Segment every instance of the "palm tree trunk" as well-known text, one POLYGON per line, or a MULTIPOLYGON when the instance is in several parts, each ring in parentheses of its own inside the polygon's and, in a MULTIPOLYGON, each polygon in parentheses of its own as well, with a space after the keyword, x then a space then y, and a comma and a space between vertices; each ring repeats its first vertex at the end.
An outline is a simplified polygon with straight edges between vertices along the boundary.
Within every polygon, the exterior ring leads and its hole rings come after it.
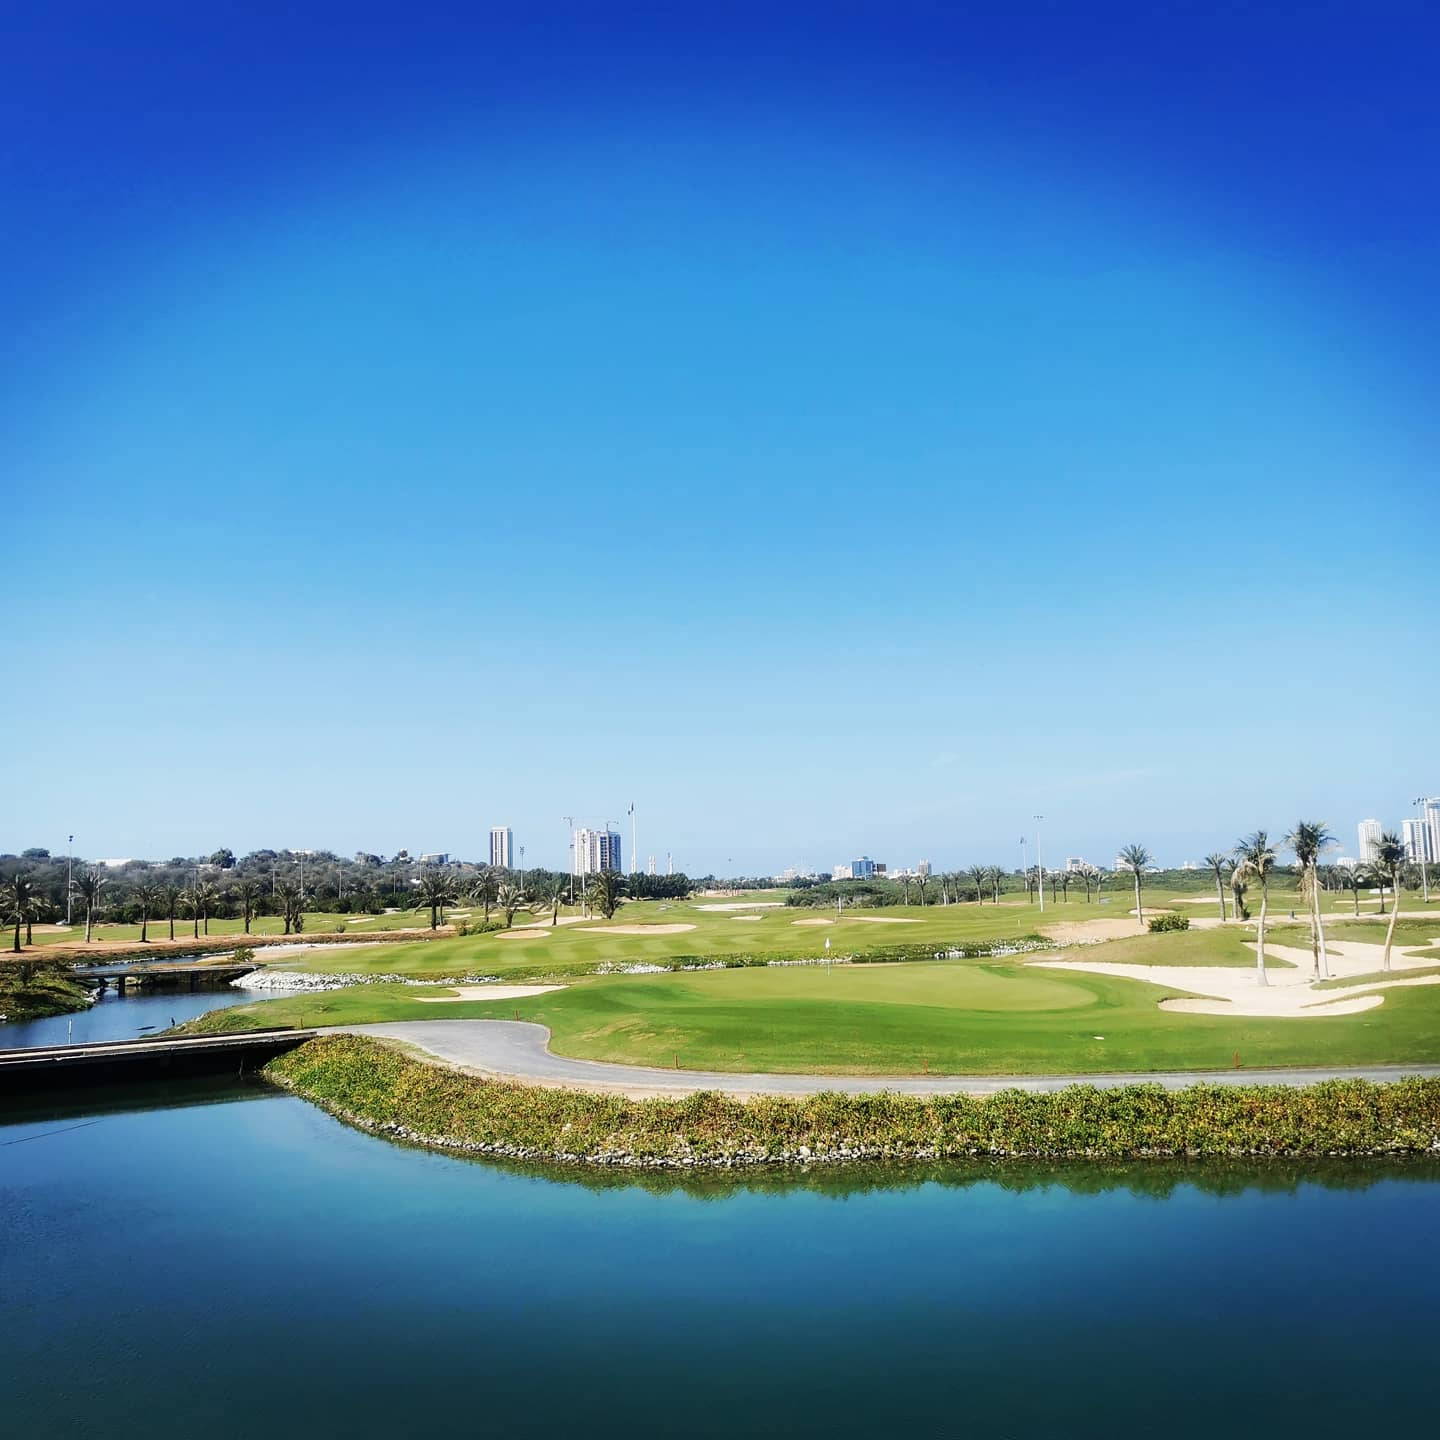
POLYGON ((92 933, 92 920, 93 908, 87 901, 86 914, 86 930, 85 939, 87 944, 91 941, 92 933))
POLYGON ((173 908, 169 915, 169 939, 172 943, 175 938, 174 928, 175 918, 173 908))
POLYGON ((1134 877, 1134 882, 1137 916, 1139 923, 1143 925, 1144 921, 1142 900, 1141 899, 1141 883, 1138 868, 1134 877))
POLYGON ((1217 894, 1221 909, 1221 914, 1222 924, 1227 918, 1222 877, 1217 872, 1217 894))
POLYGON ((146 911, 142 908, 141 928, 140 943, 146 943, 148 939, 147 930, 147 923, 148 917, 146 911))
POLYGON ((1317 875, 1312 886, 1312 906, 1314 931, 1316 937, 1318 968, 1321 978, 1329 978, 1328 955, 1320 903, 1320 889, 1317 875))
POLYGON ((1265 962, 1265 928, 1268 909, 1268 883, 1262 886, 1262 900, 1257 932, 1257 984, 1268 985, 1265 962))
POLYGON ((1389 972, 1391 968, 1391 952, 1398 911, 1398 876, 1396 882, 1397 901, 1393 907, 1387 927, 1382 964, 1382 971, 1389 972))
POLYGON ((21 926, 21 918, 18 912, 17 912, 14 924, 14 936, 12 949, 14 953, 20 953, 22 948, 20 936, 21 926))
POLYGON ((251 919, 251 915, 249 903, 247 902, 244 909, 243 926, 244 924, 244 933, 248 935, 250 933, 251 919))

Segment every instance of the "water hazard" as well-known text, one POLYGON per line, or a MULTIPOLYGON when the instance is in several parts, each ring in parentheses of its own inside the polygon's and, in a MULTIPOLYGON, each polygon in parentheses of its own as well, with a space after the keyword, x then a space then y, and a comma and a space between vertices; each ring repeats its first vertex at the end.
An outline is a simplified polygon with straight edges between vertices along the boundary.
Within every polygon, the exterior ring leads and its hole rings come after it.
POLYGON ((0 1263, 7 1321, 0 1370, 8 1427, 16 1434, 188 1437, 448 1434, 634 1436, 969 1434, 1006 1437, 1344 1435, 1382 1427, 1428 1434, 1440 1389, 1432 1359, 1440 1264, 1429 1236, 1440 1207, 1440 1169, 1433 1165, 1013 1167, 702 1176, 572 1175, 472 1162, 403 1148, 349 1130, 307 1104, 257 1085, 139 1086, 0 1115, 0 1263))

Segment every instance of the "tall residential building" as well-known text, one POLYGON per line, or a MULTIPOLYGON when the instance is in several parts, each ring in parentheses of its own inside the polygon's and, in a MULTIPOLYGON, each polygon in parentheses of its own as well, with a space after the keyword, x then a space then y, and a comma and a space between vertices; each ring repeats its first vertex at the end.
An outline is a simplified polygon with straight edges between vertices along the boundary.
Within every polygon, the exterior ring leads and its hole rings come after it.
POLYGON ((1417 863, 1434 864, 1440 856, 1437 852, 1435 829, 1427 819, 1404 819, 1403 824, 1403 837, 1406 854, 1411 861, 1417 863))
POLYGON ((1440 860, 1440 797, 1430 797, 1424 801, 1422 814, 1429 827, 1431 836, 1432 856, 1440 860))
POLYGON ((512 860, 513 852, 513 830, 507 826, 494 826, 490 832, 489 860, 490 866, 508 869, 513 868, 512 860))
POLYGON ((580 828, 574 832, 574 856, 575 874, 584 876, 604 871, 621 872, 623 868, 621 836, 617 831, 580 828))
POLYGON ((1357 828, 1359 847, 1359 857, 1362 863, 1372 863, 1377 859, 1379 842, 1382 832, 1382 825, 1378 819, 1365 819, 1360 822, 1357 828))
POLYGON ((932 874, 931 861, 922 859, 918 863, 916 867, 916 873, 921 876, 928 877, 932 874))

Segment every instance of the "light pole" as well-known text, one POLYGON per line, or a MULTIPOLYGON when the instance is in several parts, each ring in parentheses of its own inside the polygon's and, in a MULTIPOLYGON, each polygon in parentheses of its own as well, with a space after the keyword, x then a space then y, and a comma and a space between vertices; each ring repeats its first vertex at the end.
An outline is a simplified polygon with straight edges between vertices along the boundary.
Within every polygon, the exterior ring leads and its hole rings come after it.
POLYGON ((73 865, 73 843, 74 837, 72 833, 68 838, 67 860, 66 915, 66 924, 68 928, 72 923, 73 891, 72 881, 73 865))
POLYGON ((1021 878, 1027 882, 1027 895, 1028 893, 1028 869, 1026 855, 1026 838, 1022 835, 1019 839, 1019 844, 1022 862, 1021 869, 1021 878))
MULTIPOLYGON (((1414 802, 1419 811, 1419 825, 1416 832, 1417 838, 1417 847, 1421 864, 1423 903, 1429 904, 1428 885, 1427 850, 1436 839, 1434 828, 1429 824, 1427 807, 1431 797, 1422 796, 1416 798, 1414 802)), ((1396 903, 1398 907, 1399 900, 1397 888, 1396 903)))
POLYGON ((520 859, 520 887, 523 892, 525 884, 525 847, 523 844, 518 847, 518 851, 520 859))
POLYGON ((574 839, 574 816, 568 816, 563 817, 567 827, 567 844, 570 860, 570 879, 569 904, 573 908, 575 901, 575 874, 576 862, 574 839))
POLYGON ((1037 874, 1039 889, 1039 902, 1040 910, 1043 914, 1045 906, 1044 885, 1045 877, 1043 863, 1041 858, 1040 825, 1044 817, 1038 814, 1033 817, 1036 825, 1035 844, 1035 850, 1037 862, 1037 874))

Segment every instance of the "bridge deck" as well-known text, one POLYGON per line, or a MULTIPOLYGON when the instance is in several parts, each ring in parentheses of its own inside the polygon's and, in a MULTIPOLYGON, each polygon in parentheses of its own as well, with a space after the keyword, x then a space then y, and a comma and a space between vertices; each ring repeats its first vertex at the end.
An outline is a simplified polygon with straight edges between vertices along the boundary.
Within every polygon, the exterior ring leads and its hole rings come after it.
POLYGON ((0 1050, 0 1091, 37 1086, 85 1084, 174 1072, 224 1071, 249 1060, 262 1061, 315 1037, 317 1031, 273 1029, 214 1035, 162 1037, 123 1041, 0 1050))

